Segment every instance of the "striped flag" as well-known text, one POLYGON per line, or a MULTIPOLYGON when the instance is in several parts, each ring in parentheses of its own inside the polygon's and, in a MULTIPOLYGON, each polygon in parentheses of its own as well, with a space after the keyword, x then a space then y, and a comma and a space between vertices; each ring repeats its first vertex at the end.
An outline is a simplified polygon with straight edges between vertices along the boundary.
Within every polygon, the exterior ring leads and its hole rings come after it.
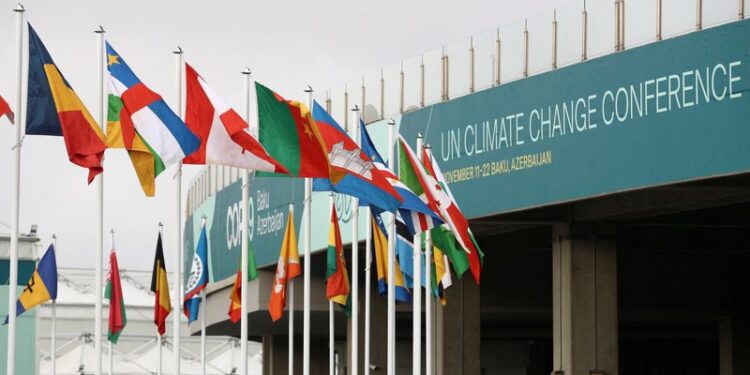
POLYGON ((181 161, 200 147, 200 140, 187 127, 177 114, 172 111, 161 97, 142 83, 119 54, 118 54, 107 41, 106 48, 108 69, 110 73, 109 88, 110 86, 108 125, 108 143, 113 147, 121 147, 128 150, 135 170, 144 191, 150 197, 154 192, 154 179, 162 171, 172 165, 181 161))
POLYGON ((113 248, 110 253, 110 259, 109 272, 107 278, 107 283, 104 296, 109 302, 108 336, 106 337, 114 344, 116 344, 127 323, 127 319, 125 309, 125 305, 123 297, 121 284, 115 249, 113 248))
POLYGON ((172 309, 169 292, 167 273, 164 258, 162 244, 161 233, 159 233, 157 243, 155 258, 153 268, 150 290, 155 294, 154 315, 154 322, 157 327, 159 335, 165 335, 165 326, 166 320, 172 309))
POLYGON ((297 237, 294 223, 293 212, 293 208, 290 207, 285 233, 280 252, 268 307, 269 314, 274 322, 280 319, 283 315, 283 311, 286 301, 287 284, 292 280, 301 274, 300 259, 297 244, 297 237))
POLYGON ((350 287, 346 264, 338 221, 335 209, 335 205, 332 205, 331 219, 329 233, 329 238, 327 251, 326 286, 326 296, 328 300, 336 303, 342 306, 346 306, 348 300, 350 287))
MULTIPOLYGON (((388 246, 386 232, 380 215, 373 212, 371 219, 372 233, 376 263, 377 281, 378 293, 386 296, 388 287, 388 262, 387 258, 388 246)), ((411 294, 406 285, 399 261, 400 260, 396 259, 394 268, 395 288, 395 295, 396 301, 410 303, 412 302, 411 294)))
POLYGON ((252 281, 258 278, 258 274, 253 247, 248 237, 248 268, 245 274, 239 266, 238 269, 232 291, 230 293, 230 303, 228 315, 233 323, 240 321, 241 317, 241 311, 242 303, 241 299, 242 281, 243 274, 247 275, 248 281, 252 281))
MULTIPOLYGON (((20 315, 36 306, 51 300, 56 300, 57 294, 57 284, 58 278, 57 271, 55 250, 54 245, 50 245, 48 249, 39 261, 35 270, 18 299, 16 305, 16 316, 20 315)), ((7 316, 3 325, 8 324, 8 318, 7 316)))

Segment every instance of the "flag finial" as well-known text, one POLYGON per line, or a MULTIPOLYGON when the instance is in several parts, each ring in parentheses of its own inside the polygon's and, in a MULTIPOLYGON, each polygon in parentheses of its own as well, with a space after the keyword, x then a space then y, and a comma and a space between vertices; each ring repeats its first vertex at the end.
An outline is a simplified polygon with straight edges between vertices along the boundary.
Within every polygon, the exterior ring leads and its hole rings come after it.
POLYGON ((311 93, 313 92, 313 88, 309 85, 307 85, 307 88, 303 91, 307 93, 311 93))
POLYGON ((97 30, 93 31, 98 34, 102 34, 106 33, 106 32, 102 25, 99 25, 97 30))
POLYGON ((387 123, 389 125, 395 125, 395 120, 392 118, 390 118, 387 123))
POLYGON ((178 45, 176 50, 172 52, 175 54, 183 54, 183 49, 178 45))
POLYGON ((251 75, 252 73, 249 67, 247 66, 246 65, 244 69, 241 73, 245 75, 251 75))
POLYGON ((24 6, 19 2, 14 10, 14 12, 24 12, 25 10, 24 6))

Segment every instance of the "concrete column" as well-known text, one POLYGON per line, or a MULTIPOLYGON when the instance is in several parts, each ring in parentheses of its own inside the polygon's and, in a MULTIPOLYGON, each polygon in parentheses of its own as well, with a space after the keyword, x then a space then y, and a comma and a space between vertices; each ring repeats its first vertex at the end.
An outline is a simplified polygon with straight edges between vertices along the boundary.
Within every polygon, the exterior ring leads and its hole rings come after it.
POLYGON ((435 370, 438 375, 481 375, 480 350, 481 338, 480 290, 471 277, 467 272, 461 280, 455 280, 454 285, 446 290, 447 306, 437 306, 434 322, 436 326, 434 339, 436 347, 435 356, 436 363, 435 370))
POLYGON ((553 261, 553 371, 565 375, 588 375, 594 370, 602 371, 605 375, 618 375, 618 323, 616 231, 614 227, 590 224, 557 224, 554 228, 553 261))
MULTIPOLYGON (((263 361, 263 375, 288 375, 288 340, 286 334, 279 334, 275 335, 265 335, 262 337, 263 361)), ((311 344, 311 366, 310 373, 313 375, 328 375, 328 359, 327 338, 313 337, 311 344)), ((302 361, 302 350, 301 335, 295 338, 295 353, 294 374, 302 374, 303 370, 302 361)))

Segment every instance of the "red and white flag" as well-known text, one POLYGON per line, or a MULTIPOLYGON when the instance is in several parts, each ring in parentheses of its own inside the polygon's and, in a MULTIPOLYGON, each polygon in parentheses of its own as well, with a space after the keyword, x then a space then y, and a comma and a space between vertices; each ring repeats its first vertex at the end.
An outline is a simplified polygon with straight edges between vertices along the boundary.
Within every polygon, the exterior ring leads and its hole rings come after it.
POLYGON ((242 119, 238 113, 221 100, 210 88, 198 73, 190 65, 186 64, 186 117, 185 122, 190 130, 200 138, 201 144, 199 149, 184 159, 184 163, 204 165, 208 164, 229 166, 252 170, 280 173, 287 173, 286 169, 270 156, 259 142, 246 131, 248 124, 242 119))
POLYGON ((14 120, 14 114, 11 109, 7 102, 4 100, 2 96, 0 96, 0 116, 1 118, 4 114, 12 124, 15 124, 14 120))

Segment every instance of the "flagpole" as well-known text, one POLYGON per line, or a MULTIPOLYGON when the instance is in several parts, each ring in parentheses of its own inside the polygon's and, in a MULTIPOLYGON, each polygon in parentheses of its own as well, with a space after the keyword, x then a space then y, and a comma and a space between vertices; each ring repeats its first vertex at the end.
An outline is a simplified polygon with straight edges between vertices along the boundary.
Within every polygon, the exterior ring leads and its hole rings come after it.
MULTIPOLYGON (((329 300, 328 302, 329 318, 329 375, 335 375, 334 366, 334 346, 335 342, 334 337, 335 332, 334 329, 334 305, 333 301, 329 300)), ((332 192, 329 194, 330 198, 330 212, 335 211, 334 199, 334 195, 332 192)))
MULTIPOLYGON (((176 229, 175 238, 174 251, 175 267, 173 291, 174 304, 176 311, 173 317, 173 354, 174 358, 173 373, 178 375, 180 371, 181 358, 180 354, 181 322, 180 315, 182 303, 182 271, 183 263, 182 259, 183 245, 182 241, 181 202, 182 163, 180 160, 176 167, 176 173, 174 177, 175 183, 175 231, 176 229)), ((183 53, 182 48, 178 46, 174 52, 176 68, 175 107, 178 116, 182 119, 182 75, 183 53)))
MULTIPOLYGON (((395 212, 390 214, 390 220, 388 223, 388 272, 387 286, 388 284, 387 317, 387 375, 396 375, 395 330, 396 323, 395 318, 395 262, 396 218, 395 212)), ((395 133, 395 121, 392 119, 388 121, 388 158, 389 168, 393 171, 395 168, 395 151, 394 147, 395 133)))
MULTIPOLYGON (((109 354, 108 363, 108 374, 113 375, 113 345, 112 341, 108 341, 108 350, 109 354)), ((114 229, 111 229, 110 232, 111 238, 110 245, 110 249, 114 249, 114 229)), ((112 271, 112 265, 110 262, 110 270, 109 268, 110 276, 110 281, 112 277, 111 273, 112 271)), ((112 298, 110 297, 109 305, 109 309, 112 309, 112 298)), ((116 276, 119 278, 119 275, 116 276)), ((119 268, 118 271, 119 273, 119 268)))
POLYGON ((364 370, 363 375, 369 375, 370 371, 370 322, 371 318, 370 314, 371 304, 371 272, 372 254, 371 256, 372 236, 371 211, 369 205, 365 207, 365 217, 367 218, 365 246, 365 311, 364 334, 364 361, 363 359, 364 370))
POLYGON ((113 375, 113 345, 111 341, 109 341, 108 344, 109 355, 108 372, 109 375, 113 375))
MULTIPOLYGON (((356 375, 359 366, 358 362, 359 312, 359 303, 358 299, 359 293, 359 257, 358 244, 359 198, 352 198, 352 216, 351 220, 352 226, 352 238, 351 242, 352 262, 352 281, 351 296, 352 302, 351 307, 352 311, 351 326, 351 340, 351 365, 352 373, 356 375)), ((352 110, 354 119, 352 126, 352 138, 358 146, 360 145, 359 134, 359 124, 360 120, 359 109, 356 104, 352 110)))
MULTIPOLYGON (((412 320, 413 329, 412 338, 413 343, 412 350, 412 375, 421 375, 421 351, 422 345, 421 337, 422 297, 422 271, 421 237, 421 233, 413 237, 413 290, 412 307, 413 313, 412 320)), ((422 136, 419 134, 416 141, 418 151, 422 146, 422 136)))
MULTIPOLYGON (((96 187, 97 203, 96 207, 97 217, 97 249, 95 259, 96 263, 95 268, 95 345, 96 352, 95 375, 102 375, 102 323, 103 265, 104 239, 103 214, 104 210, 103 206, 104 192, 104 174, 103 172, 97 176, 94 182, 96 187)), ((97 34, 97 64, 99 68, 98 74, 99 110, 99 123, 103 130, 106 131, 106 108, 104 105, 104 75, 105 71, 104 64, 104 38, 105 30, 99 25, 99 29, 94 32, 97 34)))
MULTIPOLYGON (((425 365, 426 375, 432 375, 432 353, 431 349, 432 343, 432 308, 433 304, 432 283, 432 272, 431 268, 432 262, 432 253, 431 234, 429 230, 425 234, 426 238, 425 245, 425 284, 425 300, 424 304, 425 308, 425 365)), ((417 139, 417 152, 420 161, 423 161, 422 153, 422 149, 429 149, 429 145, 425 145, 420 133, 417 139)))
POLYGON ((24 7, 19 4, 15 9, 17 34, 16 44, 17 54, 16 58, 17 78, 16 114, 17 118, 16 127, 16 142, 13 150, 14 154, 13 187, 13 199, 11 211, 11 240, 10 249, 8 309, 7 366, 7 374, 14 375, 15 367, 16 319, 17 312, 16 308, 18 276, 18 252, 19 230, 20 195, 21 144, 23 131, 22 110, 22 78, 23 31, 24 7))
MULTIPOLYGON (((242 176, 242 180, 241 237, 241 255, 240 260, 241 288, 240 295, 241 303, 240 344, 241 354, 240 375, 248 375, 247 357, 248 355, 248 323, 247 319, 248 309, 248 296, 247 292, 248 288, 249 242, 249 188, 250 180, 248 171, 244 169, 240 169, 242 176)), ((242 73, 244 77, 245 111, 245 119, 250 129, 258 129, 257 116, 257 110, 253 111, 252 103, 257 101, 254 94, 255 90, 250 69, 246 67, 242 73), (255 118, 251 120, 251 113, 253 113, 255 118), (249 124, 254 124, 254 127, 249 124)), ((258 134, 254 134, 256 138, 258 134)))
MULTIPOLYGON (((288 286, 287 289, 289 297, 287 300, 289 301, 288 308, 288 320, 289 318, 288 327, 288 375, 293 375, 294 371, 294 279, 288 282, 288 286)), ((293 203, 290 203, 289 208, 289 214, 292 215, 294 206, 293 203)), ((295 239, 289 239, 292 241, 295 239)))
MULTIPOLYGON (((52 375, 56 375, 56 299, 53 299, 51 309, 52 320, 51 325, 51 359, 52 375)), ((56 234, 53 234, 52 237, 55 251, 57 251, 57 239, 56 234)))
POLYGON ((206 311, 206 293, 205 288, 201 294, 201 309, 200 313, 201 335, 201 339, 200 343, 201 347, 201 361, 202 375, 206 375, 206 323, 205 319, 206 311))
MULTIPOLYGON (((310 375, 310 294, 311 250, 311 220, 312 178, 305 178, 305 182, 303 218, 303 223, 304 233, 303 244, 305 256, 303 276, 303 336, 303 375, 310 375)), ((306 90, 308 106, 311 110, 313 102, 313 89, 309 85, 306 90)))

